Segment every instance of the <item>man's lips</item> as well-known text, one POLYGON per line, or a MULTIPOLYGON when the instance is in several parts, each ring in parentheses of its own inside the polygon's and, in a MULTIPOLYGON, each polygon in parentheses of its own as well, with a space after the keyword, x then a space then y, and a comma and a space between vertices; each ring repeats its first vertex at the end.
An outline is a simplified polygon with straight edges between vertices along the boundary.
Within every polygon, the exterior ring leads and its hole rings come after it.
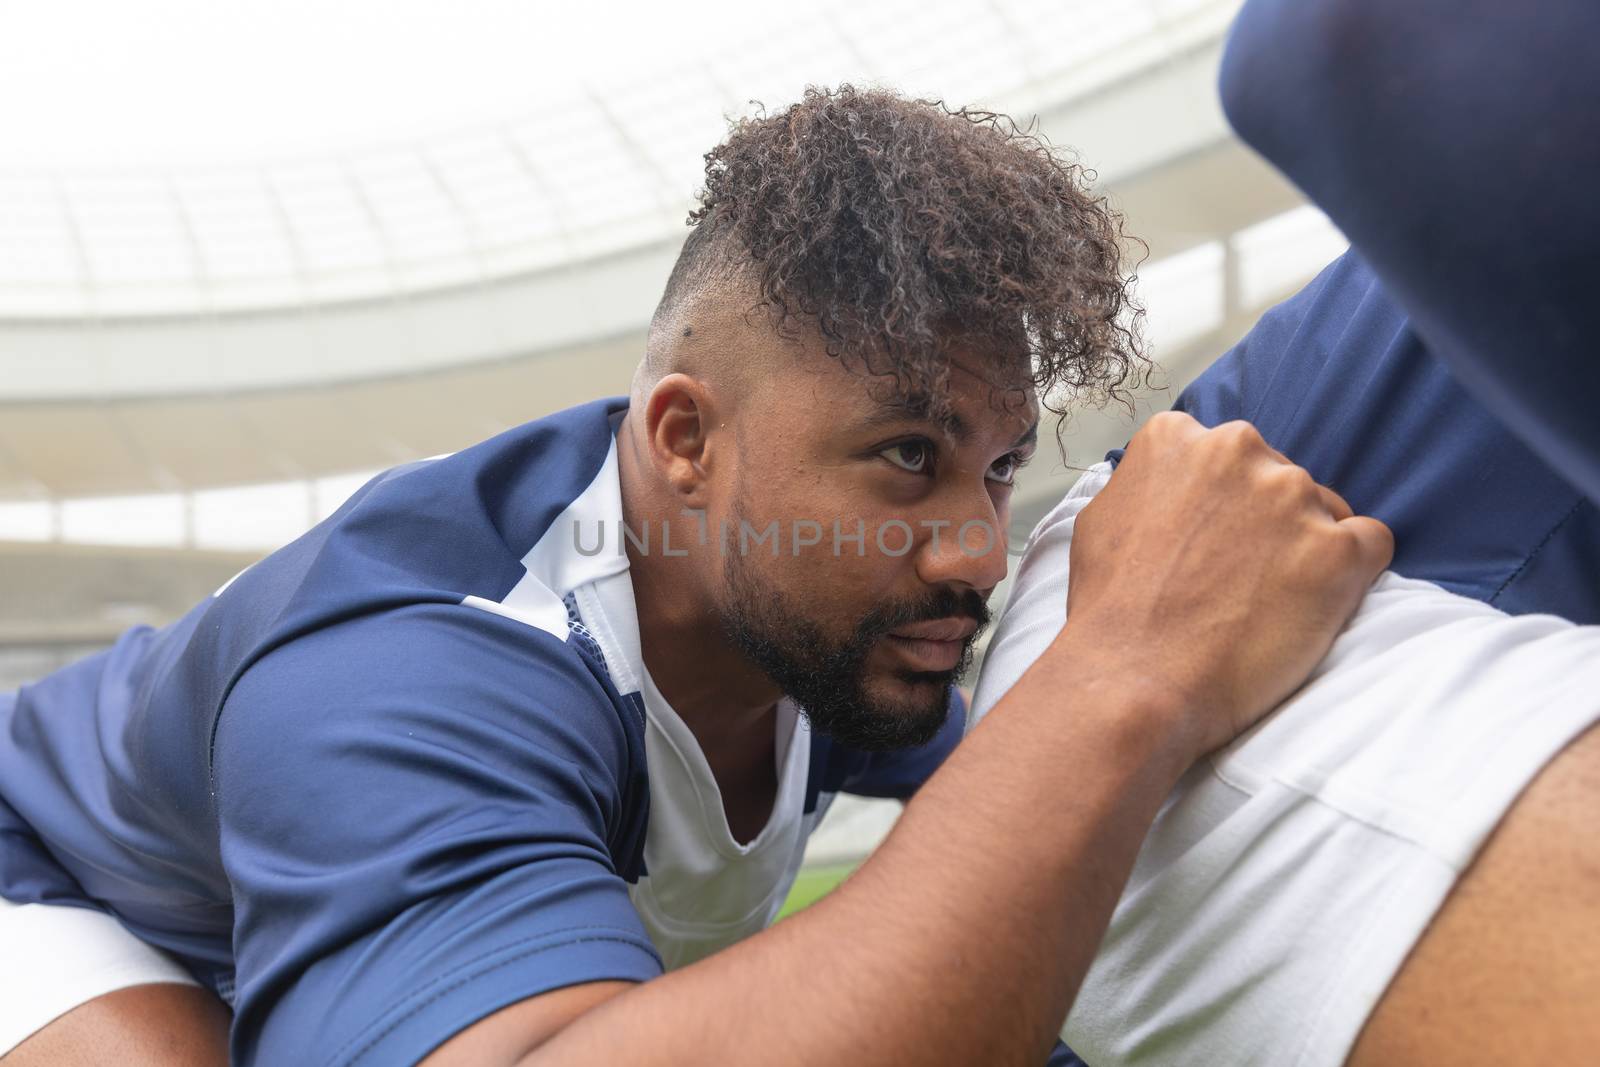
POLYGON ((911 640, 922 640, 940 642, 963 642, 975 632, 978 624, 972 618, 955 618, 951 617, 911 624, 897 628, 891 632, 890 636, 911 640))
POLYGON ((947 618, 902 626, 889 633, 887 644, 898 652, 916 670, 924 672, 939 672, 953 670, 961 661, 966 642, 977 629, 977 621, 970 619, 947 618))

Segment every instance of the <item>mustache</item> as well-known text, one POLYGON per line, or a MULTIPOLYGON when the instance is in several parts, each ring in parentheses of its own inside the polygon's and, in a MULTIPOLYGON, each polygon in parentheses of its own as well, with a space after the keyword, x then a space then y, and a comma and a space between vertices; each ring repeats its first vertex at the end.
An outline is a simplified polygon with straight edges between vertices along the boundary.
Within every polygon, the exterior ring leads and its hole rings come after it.
POLYGON ((968 642, 975 641, 992 620, 992 613, 982 597, 974 589, 958 590, 948 587, 941 587, 930 592, 928 596, 895 601, 881 605, 864 618, 858 630, 862 636, 876 638, 905 625, 948 618, 972 619, 977 628, 968 642))

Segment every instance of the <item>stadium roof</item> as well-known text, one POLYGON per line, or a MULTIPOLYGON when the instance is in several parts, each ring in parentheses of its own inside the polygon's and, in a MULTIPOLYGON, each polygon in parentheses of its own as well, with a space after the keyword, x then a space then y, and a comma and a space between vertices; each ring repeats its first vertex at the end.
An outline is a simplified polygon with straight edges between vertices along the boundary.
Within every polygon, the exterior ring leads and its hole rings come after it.
MULTIPOLYGON (((807 84, 873 81, 1038 118, 1042 133, 1081 151, 1150 253, 1139 275, 1157 355, 1179 383, 1343 245, 1337 233, 1227 131, 1213 89, 1222 37, 1239 0, 995 0, 989 3, 822 2, 792 17, 770 0, 704 0, 710 18, 679 24, 681 6, 626 28, 575 24, 575 14, 509 0, 460 0, 430 23, 407 2, 284 0, 282 26, 218 27, 241 7, 198 0, 153 0, 100 26, 70 58, 14 34, 0 38, 0 122, 17 135, 0 144, 0 538, 252 548, 287 540, 343 499, 367 471, 454 449, 546 412, 626 387, 708 148, 750 99, 787 103, 807 84), (102 91, 52 109, 40 79, 56 66, 102 91), (175 38, 179 70, 143 87, 128 57, 159 67, 155 32, 175 38), (398 42, 383 33, 413 22, 436 33, 398 42), (354 95, 334 83, 354 68, 373 80, 354 95), (162 113, 212 102, 214 122, 162 113), (554 44, 524 48, 550 19, 557 21, 554 44), (128 100, 104 100, 104 87, 125 76, 128 100), (292 101, 281 116, 259 83, 292 101), (643 39, 660 45, 646 53, 620 47, 643 39), (352 40, 384 56, 349 56, 352 40), (206 93, 179 83, 201 74, 206 93), (233 31, 230 48, 204 43, 233 31)), ((1084 418, 1070 443, 1077 458, 1090 458, 1128 432, 1123 421, 1084 418)), ((1028 476, 1023 511, 1071 471, 1040 468, 1028 476)), ((76 0, 38 9, 68 21, 76 0)))
POLYGON ((956 101, 998 104, 1023 114, 1219 34, 1237 0, 1044 0, 825 2, 804 7, 708 0, 687 20, 678 5, 641 5, 621 26, 613 5, 538 5, 477 0, 445 5, 292 2, 271 6, 270 20, 242 21, 239 5, 188 0, 133 5, 51 3, 13 12, 0 54, 0 321, 94 320, 250 313, 397 297, 546 270, 678 234, 701 172, 701 155, 752 102, 788 103, 808 84, 871 80, 956 101))

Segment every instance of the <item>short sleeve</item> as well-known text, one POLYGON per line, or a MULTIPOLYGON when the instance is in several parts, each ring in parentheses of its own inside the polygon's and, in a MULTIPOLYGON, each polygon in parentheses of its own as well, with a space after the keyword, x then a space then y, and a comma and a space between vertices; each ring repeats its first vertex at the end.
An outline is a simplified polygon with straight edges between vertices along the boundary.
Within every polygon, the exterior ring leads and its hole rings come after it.
POLYGON ((613 843, 628 836, 628 732, 608 692, 564 641, 518 622, 460 605, 428 603, 357 619, 297 639, 265 655, 243 673, 225 702, 215 737, 213 759, 221 855, 235 898, 235 1061, 245 1064, 384 1064, 416 1061, 455 1033, 508 1004, 568 985, 597 980, 646 980, 662 970, 618 872, 613 843))
POLYGON ((1425 349, 1404 313, 1366 263, 1352 250, 1339 258, 1295 296, 1266 313, 1248 335, 1182 392, 1174 406, 1209 426, 1240 417, 1253 423, 1269 443, 1344 497, 1355 511, 1380 518, 1395 534, 1394 570, 1517 613, 1552 612, 1586 624, 1600 620, 1600 565, 1592 552, 1597 509, 1455 381, 1448 368, 1425 349))

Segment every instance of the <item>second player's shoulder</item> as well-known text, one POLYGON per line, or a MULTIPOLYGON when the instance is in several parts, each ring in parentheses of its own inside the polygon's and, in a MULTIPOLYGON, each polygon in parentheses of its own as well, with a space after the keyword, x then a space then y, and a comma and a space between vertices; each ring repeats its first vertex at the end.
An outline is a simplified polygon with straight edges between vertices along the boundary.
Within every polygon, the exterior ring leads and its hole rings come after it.
MULTIPOLYGON (((1307 435, 1313 429, 1320 437, 1343 422, 1353 406, 1377 400, 1362 388, 1383 365, 1427 358, 1419 349, 1405 347, 1412 339, 1407 318, 1363 260, 1352 251, 1337 257, 1298 292, 1267 310, 1245 336, 1184 388, 1173 406, 1209 426, 1241 418, 1254 423, 1271 444, 1313 469, 1300 453, 1316 441, 1307 435)), ((1347 424, 1347 432, 1357 432, 1361 427, 1347 424)))

